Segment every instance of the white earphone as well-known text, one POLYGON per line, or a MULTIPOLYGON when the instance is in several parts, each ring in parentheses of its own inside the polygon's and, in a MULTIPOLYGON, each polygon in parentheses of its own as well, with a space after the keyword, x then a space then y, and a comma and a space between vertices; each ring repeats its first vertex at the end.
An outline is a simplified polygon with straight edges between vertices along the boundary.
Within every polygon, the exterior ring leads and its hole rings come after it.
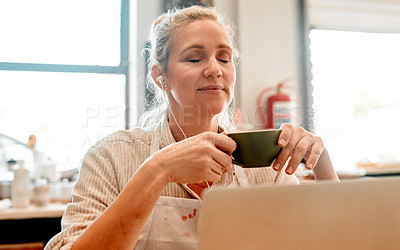
POLYGON ((165 90, 163 89, 167 87, 167 86, 165 83, 163 86, 163 82, 164 80, 162 75, 158 76, 156 79, 160 84, 162 89, 165 90))
POLYGON ((163 81, 163 76, 161 75, 157 77, 156 79, 161 85, 163 81))
MULTIPOLYGON (((164 80, 162 75, 161 75, 156 78, 156 79, 159 83, 160 84, 163 91, 163 93, 162 97, 167 105, 170 112, 176 124, 180 130, 186 140, 187 138, 187 137, 185 133, 179 124, 171 108, 170 107, 169 103, 165 95, 166 93, 164 88, 168 87, 167 86, 166 83, 164 86, 163 83, 164 80)), ((206 181, 208 188, 210 188, 208 181, 206 181)))

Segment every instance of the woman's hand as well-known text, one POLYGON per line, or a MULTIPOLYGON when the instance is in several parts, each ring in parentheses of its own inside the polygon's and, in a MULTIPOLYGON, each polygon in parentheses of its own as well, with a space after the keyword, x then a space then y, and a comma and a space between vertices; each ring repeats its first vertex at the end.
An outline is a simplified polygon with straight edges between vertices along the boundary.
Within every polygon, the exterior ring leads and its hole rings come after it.
POLYGON ((317 179, 337 179, 336 175, 327 152, 325 149, 324 144, 321 138, 312 134, 301 127, 294 127, 290 123, 286 123, 281 126, 282 131, 278 140, 278 144, 283 148, 274 163, 273 168, 278 171, 282 169, 286 162, 291 157, 285 171, 289 175, 294 173, 301 162, 304 158, 306 161, 306 168, 310 170, 314 169, 317 179))
POLYGON ((236 143, 230 138, 225 135, 211 132, 205 132, 168 146, 157 152, 150 158, 148 160, 156 161, 155 165, 159 166, 161 171, 165 171, 168 182, 187 183, 198 183, 206 181, 214 182, 220 180, 222 174, 231 170, 232 162, 231 154, 236 149, 236 143))

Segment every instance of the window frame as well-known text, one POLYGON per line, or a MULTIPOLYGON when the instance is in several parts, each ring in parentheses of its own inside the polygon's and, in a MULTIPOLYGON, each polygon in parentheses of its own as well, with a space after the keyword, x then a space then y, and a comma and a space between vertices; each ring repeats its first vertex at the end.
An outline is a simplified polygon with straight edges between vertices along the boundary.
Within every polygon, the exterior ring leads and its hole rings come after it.
MULTIPOLYGON (((81 65, 53 64, 31 63, 5 62, 0 62, 0 70, 9 71, 24 71, 47 72, 80 73, 88 73, 111 74, 121 74, 125 76, 125 106, 127 110, 130 105, 130 86, 129 57, 129 22, 130 18, 129 13, 129 0, 120 0, 121 5, 120 24, 120 61, 118 66, 81 65)), ((125 127, 128 128, 130 121, 130 116, 129 112, 125 112, 125 127)))
POLYGON ((310 31, 315 28, 329 30, 356 31, 363 32, 386 33, 400 33, 400 1, 396 2, 387 0, 338 0, 334 1, 326 0, 298 0, 298 19, 299 41, 299 85, 301 89, 302 107, 302 119, 304 128, 311 132, 315 132, 315 113, 312 94, 313 90, 312 82, 311 61, 311 55, 310 46, 311 42, 309 38, 310 31))

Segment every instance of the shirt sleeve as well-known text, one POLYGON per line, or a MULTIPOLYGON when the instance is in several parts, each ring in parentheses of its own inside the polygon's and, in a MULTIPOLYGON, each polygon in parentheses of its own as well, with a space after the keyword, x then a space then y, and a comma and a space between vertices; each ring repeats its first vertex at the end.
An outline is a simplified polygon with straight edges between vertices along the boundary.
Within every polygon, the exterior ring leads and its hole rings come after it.
POLYGON ((114 168, 109 159, 108 151, 98 147, 92 147, 87 153, 84 158, 80 171, 78 179, 72 191, 72 203, 68 204, 61 221, 62 227, 62 231, 51 239, 44 249, 70 249, 78 237, 96 218, 100 216, 111 203, 115 200, 119 193, 115 172, 114 168))

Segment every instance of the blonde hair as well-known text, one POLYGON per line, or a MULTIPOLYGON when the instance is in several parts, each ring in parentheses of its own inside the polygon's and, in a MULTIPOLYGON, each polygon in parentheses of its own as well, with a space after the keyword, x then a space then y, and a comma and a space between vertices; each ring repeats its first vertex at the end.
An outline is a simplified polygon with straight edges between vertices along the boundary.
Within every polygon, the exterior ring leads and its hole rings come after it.
POLYGON ((162 97, 163 93, 154 82, 151 76, 151 70, 154 65, 159 65, 160 69, 164 72, 168 70, 167 66, 171 47, 174 42, 174 35, 177 30, 183 27, 190 22, 205 19, 210 19, 215 21, 223 27, 227 33, 232 44, 234 61, 235 62, 238 57, 238 52, 233 40, 234 33, 233 26, 223 15, 219 13, 212 7, 204 7, 196 5, 191 7, 180 9, 176 8, 161 15, 155 20, 151 28, 148 39, 149 46, 144 49, 144 52, 148 54, 147 65, 147 72, 146 81, 148 89, 154 96, 153 102, 149 104, 150 110, 144 113, 141 117, 139 123, 143 126, 149 125, 149 123, 159 121, 161 116, 167 111, 167 106, 162 97))

